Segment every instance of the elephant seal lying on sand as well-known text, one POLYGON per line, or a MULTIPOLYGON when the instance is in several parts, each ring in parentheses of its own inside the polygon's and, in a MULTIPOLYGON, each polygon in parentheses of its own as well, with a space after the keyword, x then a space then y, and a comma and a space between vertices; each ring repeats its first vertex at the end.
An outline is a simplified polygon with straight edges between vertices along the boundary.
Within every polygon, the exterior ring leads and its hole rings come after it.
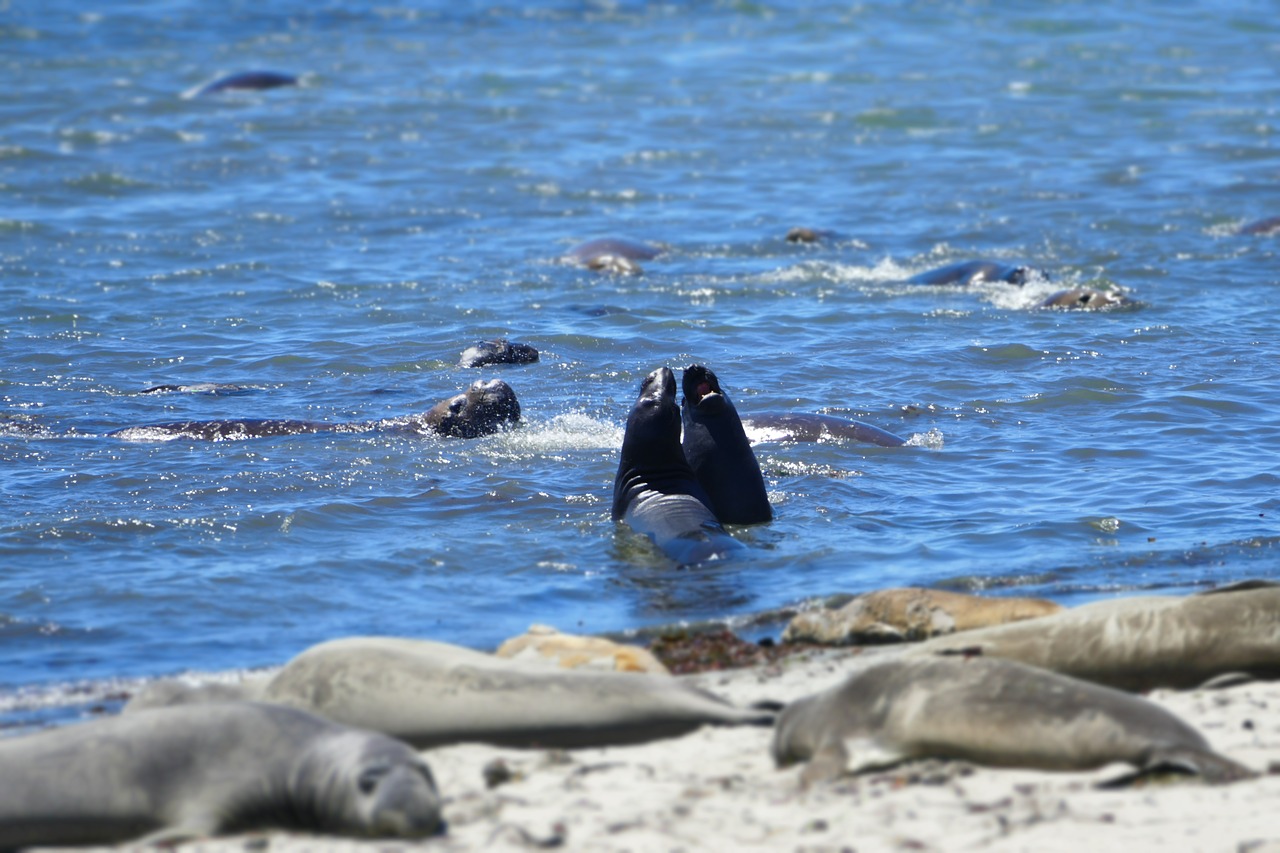
POLYGON ((267 684, 262 700, 305 709, 339 722, 383 732, 421 748, 468 741, 523 747, 581 747, 636 743, 684 734, 705 724, 765 724, 773 721, 771 713, 736 707, 672 677, 566 669, 548 663, 508 660, 461 647, 429 641, 378 637, 357 637, 327 642, 310 648, 293 659, 267 684))
POLYGON ((147 441, 189 438, 208 440, 228 440, 289 435, 380 430, 432 434, 449 437, 472 438, 491 434, 520 419, 520 406, 514 392, 506 382, 495 380, 477 380, 465 392, 438 403, 425 413, 370 422, 340 424, 288 419, 254 419, 172 422, 116 430, 108 434, 131 441, 147 441))
POLYGON ((701 365, 692 365, 684 369, 682 379, 683 400, 681 405, 683 425, 682 449, 686 459, 710 500, 717 519, 724 524, 753 524, 771 521, 773 516, 761 470, 736 410, 711 370, 701 365))
POLYGON ((149 709, 124 716, 108 717, 0 741, 0 850, 39 845, 110 844, 140 839, 157 843, 262 829, 286 829, 358 837, 421 837, 436 833, 441 827, 441 802, 428 766, 410 747, 389 737, 345 727, 294 709, 243 702, 149 709))
POLYGON ((1280 679, 1280 585, 1254 581, 1184 597, 1145 596, 1102 601, 1075 607, 1037 619, 932 639, 911 650, 912 654, 973 654, 1010 659, 1098 683, 1136 692, 1162 687, 1187 690, 1227 674, 1244 674, 1257 678, 1280 679))
POLYGON ((809 760, 801 781, 806 784, 833 778, 850 769, 858 771, 926 757, 961 759, 984 765, 1062 770, 1092 769, 1114 762, 1126 762, 1144 770, 1167 766, 1198 773, 1209 781, 1224 782, 1255 776, 1250 770, 1214 752, 1198 732, 1156 704, 1133 695, 1006 660, 954 657, 950 658, 900 658, 866 667, 836 687, 790 704, 777 721, 772 751, 779 766, 809 760))
POLYGON ((744 547, 725 531, 714 511, 713 503, 686 460, 681 445, 681 413, 676 401, 676 384, 672 370, 662 367, 650 373, 642 383, 638 398, 629 415, 614 485, 612 519, 624 522, 637 532, 648 537, 669 557, 682 566, 721 558, 744 547))

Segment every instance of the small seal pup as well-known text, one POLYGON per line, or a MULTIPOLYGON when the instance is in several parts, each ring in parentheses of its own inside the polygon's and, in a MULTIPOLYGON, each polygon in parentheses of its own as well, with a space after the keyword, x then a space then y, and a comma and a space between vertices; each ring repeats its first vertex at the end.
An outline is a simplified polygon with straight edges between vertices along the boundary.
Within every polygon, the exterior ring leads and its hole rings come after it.
POLYGON ((500 379, 476 381, 464 392, 436 404, 429 410, 420 414, 361 423, 330 423, 289 419, 251 419, 171 422, 114 430, 107 435, 133 441, 166 440, 177 438, 191 438, 215 441, 322 433, 383 431, 441 435, 446 437, 473 438, 491 434, 520 419, 520 405, 512 388, 500 379))
POLYGON ((510 342, 506 338, 488 341, 482 340, 464 350, 460 358, 458 366, 466 368, 480 367, 495 364, 525 364, 534 363, 539 360, 538 350, 532 346, 524 343, 510 342))
POLYGON ((686 565, 721 558, 744 547, 726 532, 714 512, 712 502, 686 460, 681 445, 681 413, 676 401, 676 385, 673 372, 666 366, 651 372, 642 383, 638 398, 629 415, 614 485, 612 517, 615 521, 624 521, 636 532, 649 537, 666 555, 679 564, 686 565))
POLYGON ((467 741, 519 747, 567 748, 631 744, 682 735, 703 725, 771 724, 772 712, 738 708, 677 678, 630 673, 564 669, 550 662, 506 659, 445 643, 388 637, 352 637, 314 645, 291 660, 268 684, 262 700, 304 709, 341 723, 383 732, 421 749, 467 741))
POLYGON ((788 705, 777 722, 771 751, 778 766, 809 760, 800 780, 806 785, 836 777, 851 767, 854 772, 927 757, 965 760, 984 765, 1062 770, 1092 769, 1123 761, 1144 771, 1166 766, 1197 773, 1209 781, 1226 782, 1254 776, 1254 772, 1214 752, 1196 730, 1154 703, 1137 696, 1007 660, 958 657, 905 657, 868 666, 835 687, 788 705))
POLYGON ((441 801, 428 766, 409 746, 384 735, 348 728, 292 708, 237 702, 150 709, 0 740, 0 850, 39 845, 109 844, 141 839, 155 844, 262 829, 287 829, 346 836, 415 838, 435 834, 441 827, 441 801))
POLYGON ((1042 272, 1026 266, 1009 266, 989 261, 975 261, 959 262, 918 274, 908 279, 908 283, 935 285, 969 285, 981 282, 1004 282, 1017 285, 1022 285, 1032 278, 1048 278, 1042 272))
POLYGON ((684 369, 682 379, 683 398, 681 404, 683 427, 682 448, 686 459, 710 500, 717 519, 724 524, 753 524, 771 521, 773 514, 760 468, 735 407, 721 387, 714 372, 702 365, 691 365, 684 369))

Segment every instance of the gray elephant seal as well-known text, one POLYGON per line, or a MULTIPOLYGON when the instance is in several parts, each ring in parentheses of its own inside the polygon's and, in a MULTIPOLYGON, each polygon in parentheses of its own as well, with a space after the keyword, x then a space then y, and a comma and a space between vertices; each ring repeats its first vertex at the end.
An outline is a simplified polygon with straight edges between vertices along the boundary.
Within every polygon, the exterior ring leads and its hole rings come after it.
POLYGON ((1122 761, 1144 770, 1167 766, 1198 773, 1209 781, 1224 782, 1250 777, 1252 771, 1216 753, 1198 732, 1154 703, 1126 693, 1013 662, 980 658, 902 658, 872 665, 833 688, 790 704, 778 720, 771 752, 779 766, 809 760, 801 779, 805 784, 830 779, 849 769, 868 769, 926 757, 966 760, 983 765, 1061 770, 1091 769, 1122 761))
POLYGON ((1121 689, 1141 691, 1162 687, 1187 690, 1226 674, 1243 673, 1255 678, 1280 679, 1280 586, 1263 582, 1251 582, 1184 597, 1145 596, 1103 601, 1075 607, 1042 618, 932 639, 912 650, 921 654, 977 654, 1014 660, 1121 689))
POLYGON ((271 680, 263 695, 264 700, 305 709, 345 724, 384 732, 421 748, 464 742, 478 742, 521 747, 580 747, 635 743, 681 735, 705 724, 768 724, 773 714, 735 707, 674 677, 566 669, 542 661, 508 660, 457 646, 430 641, 379 637, 355 637, 318 644, 295 657, 271 680))
POLYGON ((466 368, 480 367, 495 364, 525 364, 534 363, 539 360, 538 350, 531 345, 509 341, 505 339, 488 341, 480 341, 464 350, 460 358, 458 366, 466 368))
POLYGON ((1243 235, 1262 236, 1268 236, 1280 232, 1280 216, 1274 216, 1253 221, 1240 227, 1238 233, 1243 235))
POLYGON ((681 413, 676 401, 675 376, 669 368, 663 367, 650 373, 642 383, 638 398, 629 415, 614 485, 612 517, 615 521, 624 521, 636 532, 649 537, 666 555, 679 564, 686 565, 722 558, 744 547, 729 535, 715 515, 712 502, 686 460, 681 445, 681 413))
POLYGON ((1038 303, 1036 307, 1046 309, 1084 310, 1097 311, 1132 305, 1132 300, 1122 294, 1088 288, 1073 288, 1055 292, 1038 303))
POLYGON ((271 71, 263 71, 259 70, 230 74, 190 90, 183 95, 184 98, 198 97, 235 90, 250 91, 261 91, 281 87, 298 85, 299 78, 295 75, 271 71))
POLYGON ((520 407, 516 395, 506 382, 496 380, 476 380, 465 392, 438 403, 425 413, 370 422, 346 423, 330 423, 288 419, 250 419, 172 422, 115 430, 108 435, 132 441, 147 441, 189 438, 215 441, 321 433, 382 431, 433 434, 448 437, 473 438, 491 434, 520 419, 520 407))
POLYGON ((0 742, 0 850, 39 845, 108 844, 140 839, 155 843, 264 829, 286 829, 358 837, 421 837, 436 833, 441 825, 441 802, 428 766, 409 746, 383 735, 343 727, 294 709, 245 702, 150 709, 125 716, 103 718, 0 742))
POLYGON ((1026 266, 1010 266, 988 261, 979 260, 956 263, 915 275, 908 279, 908 283, 935 285, 969 285, 981 282, 1004 282, 1022 286, 1032 277, 1047 278, 1042 272, 1026 266))
POLYGON ((683 427, 682 448, 686 459, 710 500, 717 519, 724 524, 756 524, 770 521, 773 516, 761 470, 734 405, 721 387, 714 372, 702 365, 692 365, 684 369, 682 379, 683 398, 681 404, 683 427))
POLYGON ((638 262, 651 260, 658 257, 662 250, 652 245, 619 238, 598 238, 581 243, 570 250, 565 256, 566 260, 589 269, 618 274, 640 274, 643 270, 638 262))
POLYGON ((748 415, 744 420, 745 424, 754 429, 762 429, 780 433, 777 440, 790 441, 817 441, 830 438, 844 439, 890 447, 906 445, 907 440, 873 425, 858 421, 824 414, 794 413, 759 413, 748 415))

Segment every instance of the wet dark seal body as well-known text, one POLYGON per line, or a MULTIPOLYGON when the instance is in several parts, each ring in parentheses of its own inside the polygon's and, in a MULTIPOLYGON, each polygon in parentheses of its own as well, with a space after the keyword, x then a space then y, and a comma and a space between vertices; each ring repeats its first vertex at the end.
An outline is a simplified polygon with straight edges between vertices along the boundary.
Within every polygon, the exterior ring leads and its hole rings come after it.
POLYGON ((670 558, 681 564, 691 564, 721 557, 743 547, 724 531, 713 510, 711 501, 684 457, 680 442, 681 416, 676 399, 676 383, 672 371, 664 366, 650 373, 642 384, 639 396, 629 415, 614 487, 612 516, 615 521, 624 521, 635 531, 649 537, 670 558))
POLYGON ((1123 294, 1089 288, 1073 288, 1055 292, 1038 303, 1037 308, 1053 309, 1097 311, 1132 305, 1132 301, 1123 294))
POLYGON ((980 260, 955 263, 915 275, 908 279, 908 283, 935 285, 969 285, 981 282, 1003 282, 1019 285, 1025 284, 1032 277, 1043 277, 1042 273, 1024 266, 1008 266, 993 262, 980 260))
POLYGON ((152 440, 174 438, 190 438, 214 441, 338 432, 365 432, 375 430, 439 435, 447 437, 473 438, 491 434, 519 420, 521 411, 515 393, 506 382, 495 380, 476 380, 465 392, 440 402, 422 414, 358 423, 330 423, 290 419, 249 419, 173 422, 121 429, 109 434, 129 440, 152 440))
POLYGON ((905 446, 907 440, 875 426, 858 421, 825 414, 809 413, 766 413, 749 415, 745 422, 753 427, 783 432, 782 441, 818 441, 826 438, 847 439, 889 447, 905 446))
POLYGON ((710 500, 716 516, 722 524, 752 524, 770 521, 773 516, 761 471, 736 409, 721 387, 714 372, 701 365, 691 365, 684 370, 682 380, 683 451, 687 461, 710 500))
POLYGON ((234 90, 249 91, 259 91, 288 86, 298 85, 298 76, 279 72, 258 70, 231 74, 217 79, 194 90, 188 97, 196 97, 234 90))
POLYGON ((344 727, 294 709, 245 702, 149 709, 0 741, 0 850, 39 845, 112 844, 146 837, 152 843, 263 829, 289 829, 358 837, 422 837, 439 831, 441 802, 428 767, 409 746, 384 735, 344 727))
POLYGON ((459 367, 480 367, 495 364, 529 364, 539 361, 539 354, 536 348, 527 344, 498 339, 490 341, 482 340, 464 350, 460 357, 459 367))
POLYGON ((921 757, 960 759, 991 766, 1070 770, 1094 769, 1113 762, 1127 762, 1141 770, 1168 767, 1199 773, 1210 781, 1232 781, 1254 775, 1250 770, 1214 752, 1198 732, 1163 708, 1140 697, 1011 661, 957 656, 900 658, 865 668, 834 688, 790 704, 777 722, 772 750, 779 766, 809 760, 802 780, 807 783, 834 778, 847 770, 871 769, 921 757))

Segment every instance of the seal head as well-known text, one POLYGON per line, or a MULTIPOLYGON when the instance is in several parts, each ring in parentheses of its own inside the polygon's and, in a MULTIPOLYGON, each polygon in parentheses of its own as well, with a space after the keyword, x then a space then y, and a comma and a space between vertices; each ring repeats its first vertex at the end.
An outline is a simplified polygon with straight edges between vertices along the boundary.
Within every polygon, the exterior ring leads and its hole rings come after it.
POLYGON ((502 380, 476 380, 464 393, 440 402, 422 416, 421 421, 424 426, 446 437, 472 438, 490 434, 504 426, 519 421, 521 413, 520 405, 512 388, 502 380))

